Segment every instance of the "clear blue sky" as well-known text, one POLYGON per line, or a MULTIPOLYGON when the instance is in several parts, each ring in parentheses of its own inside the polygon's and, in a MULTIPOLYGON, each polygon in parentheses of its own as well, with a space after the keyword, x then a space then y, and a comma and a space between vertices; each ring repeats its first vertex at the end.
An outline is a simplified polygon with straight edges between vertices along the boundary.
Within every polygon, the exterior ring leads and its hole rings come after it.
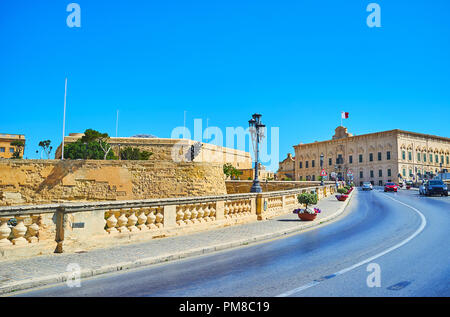
POLYGON ((1 110, 0 133, 25 134, 27 139, 25 157, 38 158, 36 151, 39 140, 50 139, 55 147, 61 142, 64 92, 64 77, 69 77, 66 134, 92 128, 115 135, 116 110, 120 111, 119 137, 146 133, 168 138, 174 127, 183 125, 183 111, 187 110, 187 125, 191 128, 195 118, 209 119, 209 126, 228 127, 246 126, 253 112, 263 113, 263 123, 280 128, 280 161, 297 144, 329 139, 340 122, 340 111, 348 111, 351 117, 343 122, 353 134, 361 134, 398 128, 423 133, 450 136, 449 114, 450 106, 450 1, 400 0, 379 1, 281 0, 205 0, 123 1, 75 0, 81 7, 81 28, 68 28, 66 6, 73 1, 55 0, 42 1, 5 0, 0 2, 0 100, 1 110), (371 1, 381 5, 381 28, 368 28, 366 7, 371 1))

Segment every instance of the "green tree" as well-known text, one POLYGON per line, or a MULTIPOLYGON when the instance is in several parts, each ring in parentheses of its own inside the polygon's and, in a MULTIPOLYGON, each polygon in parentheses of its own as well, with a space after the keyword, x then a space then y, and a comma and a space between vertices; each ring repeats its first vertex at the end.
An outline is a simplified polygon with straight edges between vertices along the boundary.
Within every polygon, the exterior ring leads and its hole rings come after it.
MULTIPOLYGON (((50 154, 53 148, 54 147, 50 146, 51 142, 50 140, 42 140, 44 141, 40 141, 38 145, 40 146, 45 153, 48 159, 50 158, 50 154)), ((37 151, 36 151, 37 153, 39 152, 37 151)))
POLYGON ((127 147, 122 150, 120 150, 120 159, 123 160, 148 160, 153 153, 148 151, 142 151, 138 148, 127 147))
POLYGON ((109 135, 106 133, 102 133, 98 131, 92 129, 88 129, 84 132, 84 136, 79 140, 83 143, 87 143, 88 144, 97 142, 104 153, 104 155, 103 159, 106 160, 111 149, 111 147, 108 143, 109 139, 109 135))
POLYGON ((232 164, 228 163, 227 163, 223 165, 223 169, 224 173, 227 177, 237 177, 242 174, 242 172, 235 168, 232 164))
POLYGON ((16 140, 16 141, 11 142, 10 144, 14 149, 14 151, 12 157, 14 159, 21 159, 22 157, 21 155, 25 145, 23 141, 16 140))
POLYGON ((304 192, 304 193, 298 195, 298 202, 305 205, 305 209, 309 208, 308 207, 308 205, 313 205, 317 204, 318 200, 318 198, 317 194, 304 192))

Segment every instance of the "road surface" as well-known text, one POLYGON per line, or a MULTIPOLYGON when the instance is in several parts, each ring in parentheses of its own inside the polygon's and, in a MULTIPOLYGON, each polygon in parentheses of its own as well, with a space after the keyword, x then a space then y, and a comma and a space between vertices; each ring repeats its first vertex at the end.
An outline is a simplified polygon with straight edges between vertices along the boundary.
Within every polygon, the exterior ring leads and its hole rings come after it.
POLYGON ((416 190, 401 190, 397 193, 383 193, 381 189, 376 188, 369 192, 357 191, 349 205, 348 215, 340 220, 319 228, 275 240, 198 257, 123 272, 104 275, 82 280, 79 288, 61 284, 18 293, 17 296, 154 296, 171 297, 222 296, 226 297, 245 296, 265 297, 310 296, 450 296, 450 197, 421 197, 416 190))

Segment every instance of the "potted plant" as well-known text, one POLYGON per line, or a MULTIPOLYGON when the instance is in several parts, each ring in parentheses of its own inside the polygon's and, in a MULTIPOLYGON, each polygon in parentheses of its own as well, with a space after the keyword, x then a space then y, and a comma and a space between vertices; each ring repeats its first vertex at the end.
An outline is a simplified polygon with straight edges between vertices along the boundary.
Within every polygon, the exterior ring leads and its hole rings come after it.
POLYGON ((340 188, 337 190, 340 195, 336 195, 336 198, 340 201, 344 201, 348 198, 348 194, 349 194, 348 190, 344 188, 340 188))
POLYGON ((317 194, 313 193, 303 193, 298 195, 298 202, 305 205, 305 209, 297 209, 293 212, 297 213, 299 218, 303 221, 311 221, 315 219, 317 215, 317 214, 321 212, 320 209, 315 208, 313 209, 308 208, 308 205, 313 205, 317 204, 318 200, 317 194))

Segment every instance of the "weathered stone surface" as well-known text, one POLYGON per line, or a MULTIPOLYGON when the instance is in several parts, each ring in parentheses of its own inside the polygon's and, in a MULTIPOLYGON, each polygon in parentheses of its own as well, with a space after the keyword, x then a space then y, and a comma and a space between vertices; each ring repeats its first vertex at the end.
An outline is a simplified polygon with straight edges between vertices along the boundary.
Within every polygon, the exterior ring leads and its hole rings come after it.
POLYGON ((140 199, 216 195, 226 194, 222 164, 193 162, 180 163, 155 161, 111 161, 81 160, 5 160, 0 162, 0 206, 27 204, 40 204, 56 202, 73 201, 135 200, 140 199))

